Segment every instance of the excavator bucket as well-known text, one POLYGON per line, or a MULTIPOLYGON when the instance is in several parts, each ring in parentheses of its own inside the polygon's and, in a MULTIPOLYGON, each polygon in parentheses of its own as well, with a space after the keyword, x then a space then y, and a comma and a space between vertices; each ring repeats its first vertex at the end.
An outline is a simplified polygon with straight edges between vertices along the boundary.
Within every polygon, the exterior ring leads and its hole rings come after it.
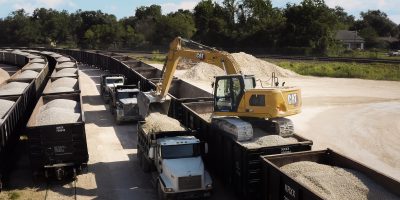
POLYGON ((147 117, 150 113, 157 112, 167 115, 171 101, 170 97, 168 95, 165 97, 161 99, 152 91, 148 92, 140 92, 137 97, 137 100, 139 108, 139 114, 143 119, 147 117))

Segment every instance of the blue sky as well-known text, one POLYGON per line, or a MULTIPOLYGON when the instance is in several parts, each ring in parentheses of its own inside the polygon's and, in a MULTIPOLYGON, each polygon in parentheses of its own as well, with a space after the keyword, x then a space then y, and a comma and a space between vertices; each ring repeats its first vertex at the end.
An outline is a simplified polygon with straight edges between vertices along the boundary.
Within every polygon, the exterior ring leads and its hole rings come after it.
MULTIPOLYGON (((146 1, 134 0, 115 0, 111 1, 103 0, 0 0, 0 17, 5 17, 12 11, 18 9, 23 8, 29 12, 31 12, 36 8, 41 7, 52 8, 60 10, 64 9, 74 13, 77 9, 88 10, 99 10, 116 15, 119 18, 133 15, 136 8, 143 5, 146 6, 153 4, 161 5, 164 13, 167 13, 181 8, 186 9, 191 9, 201 0, 150 0, 146 1)), ((349 13, 357 17, 361 11, 366 11, 369 9, 379 9, 387 13, 392 20, 398 24, 400 24, 400 0, 325 0, 328 6, 333 7, 338 5, 344 8, 349 13)), ((273 5, 276 7, 284 7, 286 3, 297 3, 302 0, 272 0, 273 5)))

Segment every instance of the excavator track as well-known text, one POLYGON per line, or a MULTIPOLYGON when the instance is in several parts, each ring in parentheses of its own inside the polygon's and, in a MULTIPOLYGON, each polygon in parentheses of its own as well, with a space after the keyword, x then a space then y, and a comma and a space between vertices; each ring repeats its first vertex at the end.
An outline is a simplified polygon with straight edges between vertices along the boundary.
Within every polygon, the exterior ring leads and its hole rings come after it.
POLYGON ((275 124, 276 132, 278 134, 283 137, 285 137, 290 136, 294 134, 294 127, 293 123, 290 119, 284 118, 274 118, 269 120, 270 121, 275 124))

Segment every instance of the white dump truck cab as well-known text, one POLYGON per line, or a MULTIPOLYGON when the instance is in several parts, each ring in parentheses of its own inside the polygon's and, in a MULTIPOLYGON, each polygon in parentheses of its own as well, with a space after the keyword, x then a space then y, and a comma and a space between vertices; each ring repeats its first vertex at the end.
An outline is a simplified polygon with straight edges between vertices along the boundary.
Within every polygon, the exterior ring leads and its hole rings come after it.
POLYGON ((107 77, 105 78, 105 82, 107 86, 107 87, 112 88, 113 88, 120 85, 124 85, 124 77, 107 77))
POLYGON ((113 114, 115 114, 115 120, 117 124, 122 122, 125 121, 132 121, 143 120, 141 116, 139 114, 139 109, 137 103, 137 94, 139 93, 139 89, 137 89, 135 85, 129 86, 124 85, 126 86, 117 86, 113 92, 112 93, 111 101, 110 106, 113 114))
POLYGON ((150 151, 149 154, 153 153, 158 176, 158 190, 159 196, 163 199, 173 198, 177 197, 182 198, 202 198, 211 196, 212 186, 212 180, 208 172, 205 170, 203 161, 201 155, 201 147, 202 143, 196 138, 193 136, 177 136, 173 137, 157 138, 157 145, 153 152, 150 151))
POLYGON ((110 99, 110 94, 112 89, 113 90, 116 86, 123 85, 124 85, 125 81, 125 76, 121 74, 104 74, 106 75, 101 75, 100 80, 101 78, 100 85, 101 90, 100 91, 101 95, 106 103, 108 103, 110 99))

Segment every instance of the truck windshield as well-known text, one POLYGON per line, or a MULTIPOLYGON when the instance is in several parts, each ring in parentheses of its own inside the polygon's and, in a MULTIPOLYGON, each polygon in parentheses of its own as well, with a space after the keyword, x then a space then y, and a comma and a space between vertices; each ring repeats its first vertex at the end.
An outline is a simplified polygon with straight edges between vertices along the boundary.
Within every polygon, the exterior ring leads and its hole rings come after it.
POLYGON ((117 94, 119 99, 135 98, 136 98, 137 93, 135 92, 118 92, 117 94))
POLYGON ((117 78, 108 78, 110 79, 106 79, 106 84, 123 83, 123 79, 117 78))
POLYGON ((173 159, 182 158, 195 157, 200 156, 200 146, 197 142, 197 144, 171 145, 162 146, 161 149, 162 158, 167 159, 173 159))

